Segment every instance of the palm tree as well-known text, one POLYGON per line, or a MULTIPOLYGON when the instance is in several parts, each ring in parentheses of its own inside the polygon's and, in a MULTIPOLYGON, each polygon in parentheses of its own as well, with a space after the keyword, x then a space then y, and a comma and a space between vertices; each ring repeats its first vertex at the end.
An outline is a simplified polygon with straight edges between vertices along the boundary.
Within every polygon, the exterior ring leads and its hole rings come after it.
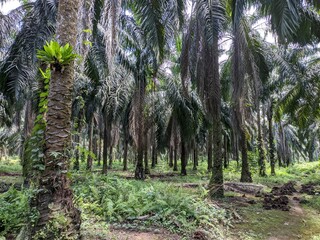
MULTIPOLYGON (((48 112, 46 118, 47 123, 45 135, 45 143, 46 147, 44 164, 45 168, 41 175, 39 182, 39 191, 35 199, 35 205, 40 213, 39 218, 32 232, 32 236, 36 236, 37 232, 41 230, 47 231, 47 238, 53 239, 55 232, 51 231, 47 224, 54 219, 57 214, 62 214, 66 220, 66 225, 60 225, 58 230, 62 236, 75 239, 80 239, 80 212, 75 207, 73 201, 73 196, 67 174, 69 168, 68 163, 68 153, 71 142, 71 125, 70 121, 71 115, 72 93, 74 77, 74 62, 72 62, 62 71, 58 69, 52 71, 50 83, 50 91, 48 99, 48 112)), ((75 46, 77 33, 77 20, 80 4, 79 0, 74 1, 62 0, 59 3, 57 18, 57 28, 56 32, 58 41, 63 45, 68 43, 72 46, 75 46)))
POLYGON ((209 129, 207 137, 208 163, 208 170, 212 170, 212 177, 210 181, 211 196, 219 197, 223 196, 222 148, 221 102, 221 95, 219 71, 219 57, 218 44, 220 29, 225 17, 224 13, 224 9, 220 1, 209 1, 205 0, 196 2, 192 8, 193 9, 187 30, 183 40, 181 56, 181 76, 182 84, 185 94, 187 93, 188 85, 190 81, 195 83, 201 100, 206 109, 206 117, 212 124, 212 128, 209 129), (214 160, 212 162, 212 156, 214 156, 214 160), (213 147, 213 155, 212 152, 212 145, 213 147))

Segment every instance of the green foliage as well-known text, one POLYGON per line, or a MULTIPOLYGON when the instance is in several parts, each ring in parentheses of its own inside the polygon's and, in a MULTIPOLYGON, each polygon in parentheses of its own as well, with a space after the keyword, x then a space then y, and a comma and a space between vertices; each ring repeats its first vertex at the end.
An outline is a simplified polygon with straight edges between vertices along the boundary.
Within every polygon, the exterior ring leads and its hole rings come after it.
POLYGON ((69 65, 70 63, 78 57, 78 55, 73 52, 73 47, 71 46, 67 43, 66 45, 62 46, 56 41, 49 41, 51 42, 46 42, 46 44, 43 48, 43 50, 38 50, 37 53, 37 58, 42 61, 57 69, 61 68, 63 66, 69 65))
POLYGON ((41 81, 43 88, 39 90, 38 114, 35 120, 35 124, 32 131, 30 138, 27 139, 25 145, 25 153, 23 163, 23 176, 29 176, 33 175, 33 170, 40 171, 44 170, 43 157, 44 159, 44 143, 45 145, 44 135, 46 127, 45 115, 47 111, 48 100, 49 90, 49 84, 51 76, 51 72, 48 67, 44 73, 40 68, 39 71, 41 76, 39 81, 41 81))
POLYGON ((139 217, 146 216, 146 220, 142 224, 151 225, 158 225, 173 231, 189 234, 198 227, 203 228, 209 231, 218 239, 219 235, 218 227, 220 222, 225 220, 225 212, 205 199, 189 194, 185 190, 166 183, 148 183, 136 181, 129 181, 103 176, 94 175, 86 177, 85 183, 80 179, 81 184, 75 184, 74 189, 79 205, 85 213, 91 213, 103 217, 110 222, 131 222, 139 220, 139 217))
POLYGON ((32 195, 32 191, 28 190, 19 191, 12 187, 6 193, 0 194, 0 236, 4 236, 8 233, 17 232, 21 228, 28 222, 34 222, 38 215, 33 211, 30 210, 29 204, 29 200, 32 195))

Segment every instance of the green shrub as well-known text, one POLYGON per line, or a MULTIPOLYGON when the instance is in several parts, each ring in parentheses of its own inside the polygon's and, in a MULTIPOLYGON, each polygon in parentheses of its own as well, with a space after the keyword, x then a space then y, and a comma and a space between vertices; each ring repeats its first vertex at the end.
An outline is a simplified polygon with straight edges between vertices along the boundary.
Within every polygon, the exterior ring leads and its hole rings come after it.
MULTIPOLYGON (((31 190, 27 190, 19 191, 12 187, 6 193, 0 194, 0 236, 4 236, 8 233, 15 233, 30 220, 30 216, 32 216, 29 206, 29 200, 31 196, 32 192, 31 190)), ((32 215, 35 217, 37 216, 32 215)))
POLYGON ((218 239, 219 232, 218 227, 220 222, 225 220, 225 212, 204 199, 190 194, 183 189, 166 183, 155 182, 151 183, 136 181, 131 181, 103 176, 92 175, 86 178, 86 182, 82 182, 74 186, 74 190, 80 207, 85 212, 102 216, 109 222, 128 222, 136 220, 145 215, 147 220, 143 221, 143 224, 150 225, 158 225, 166 228, 172 231, 190 233, 199 227, 209 230, 218 239))

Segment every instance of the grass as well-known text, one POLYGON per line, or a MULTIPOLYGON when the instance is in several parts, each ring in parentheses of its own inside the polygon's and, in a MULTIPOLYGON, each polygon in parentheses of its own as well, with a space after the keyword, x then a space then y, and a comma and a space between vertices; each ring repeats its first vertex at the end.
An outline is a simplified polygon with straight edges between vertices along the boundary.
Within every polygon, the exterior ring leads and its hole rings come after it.
POLYGON ((8 158, 2 158, 0 161, 0 174, 3 173, 18 173, 18 174, 22 172, 22 167, 21 167, 19 158, 16 156, 8 158))
MULTIPOLYGON (((223 208, 213 204, 206 200, 207 191, 203 188, 189 188, 177 187, 182 183, 193 183, 208 184, 210 176, 206 168, 206 163, 200 159, 197 172, 193 170, 191 161, 187 168, 188 176, 180 176, 178 171, 175 176, 167 176, 160 178, 148 178, 144 181, 127 180, 126 177, 133 176, 135 167, 132 163, 128 164, 129 171, 122 172, 122 162, 114 161, 112 170, 108 171, 108 176, 101 176, 98 172, 102 169, 94 161, 94 174, 85 171, 86 163, 81 161, 81 172, 72 172, 73 185, 78 206, 82 209, 82 215, 83 221, 82 230, 87 239, 93 239, 97 237, 101 239, 108 233, 108 224, 143 230, 149 227, 164 228, 172 232, 185 233, 186 239, 197 228, 207 229, 216 239, 224 239, 222 226, 226 227, 229 223, 227 215, 223 208)), ((232 206, 238 209, 245 222, 235 225, 236 229, 239 233, 236 239, 267 239, 271 236, 287 236, 291 239, 308 239, 315 240, 320 239, 320 221, 318 217, 320 210, 320 201, 319 196, 304 196, 309 201, 303 207, 306 214, 302 217, 294 217, 287 212, 273 210, 269 211, 263 211, 261 204, 253 205, 246 207, 232 206)), ((268 177, 259 177, 255 171, 253 175, 253 182, 268 186, 268 188, 281 185, 290 181, 295 181, 299 183, 305 183, 312 182, 320 185, 320 166, 319 162, 297 164, 286 168, 276 168, 276 176, 270 176, 270 168, 267 168, 268 177)), ((0 194, 1 201, 0 216, 5 216, 7 223, 13 217, 12 223, 19 222, 5 231, 9 232, 18 229, 26 215, 19 213, 28 212, 25 198, 16 192, 11 194, 16 197, 10 198, 6 195, 0 194), (11 213, 9 209, 13 209, 18 214, 11 213), (20 209, 16 204, 23 206, 20 209)), ((19 176, 11 176, 6 173, 20 174, 21 170, 19 159, 17 157, 0 160, 0 182, 11 183, 21 183, 23 179, 19 176)), ((233 161, 228 169, 224 170, 225 181, 239 182, 240 176, 240 170, 233 161)), ((159 162, 155 169, 150 169, 153 175, 159 174, 164 175, 172 172, 165 160, 159 162)), ((225 199, 219 202, 219 206, 233 205, 228 200, 238 195, 227 191, 225 199)))

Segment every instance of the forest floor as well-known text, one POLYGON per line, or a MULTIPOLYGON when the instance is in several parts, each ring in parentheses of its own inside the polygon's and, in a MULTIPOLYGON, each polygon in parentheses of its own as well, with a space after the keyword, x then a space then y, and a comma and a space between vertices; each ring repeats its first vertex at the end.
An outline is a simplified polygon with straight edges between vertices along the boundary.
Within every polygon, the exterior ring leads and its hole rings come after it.
MULTIPOLYGON (((235 166, 225 172, 226 184, 225 198, 211 202, 216 208, 225 210, 226 219, 223 223, 219 223, 220 239, 231 240, 315 240, 320 239, 320 167, 318 163, 311 163, 297 164, 286 169, 282 168, 277 169, 277 175, 264 178, 253 175, 254 183, 246 185, 238 182, 239 172, 235 166)), ((118 220, 106 221, 103 216, 97 217, 101 209, 89 201, 81 205, 84 214, 83 221, 83 233, 84 239, 131 240, 161 240, 206 239, 206 232, 192 227, 189 235, 183 234, 184 230, 181 226, 189 228, 190 224, 181 225, 177 224, 177 228, 172 228, 166 224, 153 224, 153 214, 142 215, 135 219, 140 221, 118 220)), ((155 192, 162 191, 169 185, 174 194, 175 189, 185 196, 198 197, 206 193, 204 190, 210 177, 201 166, 197 172, 190 170, 188 177, 182 177, 178 173, 174 173, 162 166, 153 170, 151 175, 143 182, 136 183, 132 178, 132 171, 122 172, 120 164, 115 163, 114 168, 107 173, 114 179, 120 179, 120 185, 129 184, 125 187, 137 188, 137 194, 151 187, 155 192)), ((17 189, 22 182, 21 168, 16 161, 0 161, 0 202, 9 185, 14 185, 17 189)), ((88 177, 88 173, 81 173, 77 175, 79 182, 88 177)), ((0 240, 4 239, 1 234, 1 217, 6 218, 0 207, 0 240)), ((3 236, 14 236, 13 230, 7 230, 3 236)), ((85 187, 74 191, 86 192, 85 187)), ((170 219, 175 216, 169 216, 167 221, 171 224, 170 219)), ((83 195, 90 199, 91 195, 83 195)), ((74 184, 79 185, 76 180, 74 184)), ((95 182, 101 179, 94 179, 95 182)), ((123 190, 128 192, 128 188, 123 190)))

